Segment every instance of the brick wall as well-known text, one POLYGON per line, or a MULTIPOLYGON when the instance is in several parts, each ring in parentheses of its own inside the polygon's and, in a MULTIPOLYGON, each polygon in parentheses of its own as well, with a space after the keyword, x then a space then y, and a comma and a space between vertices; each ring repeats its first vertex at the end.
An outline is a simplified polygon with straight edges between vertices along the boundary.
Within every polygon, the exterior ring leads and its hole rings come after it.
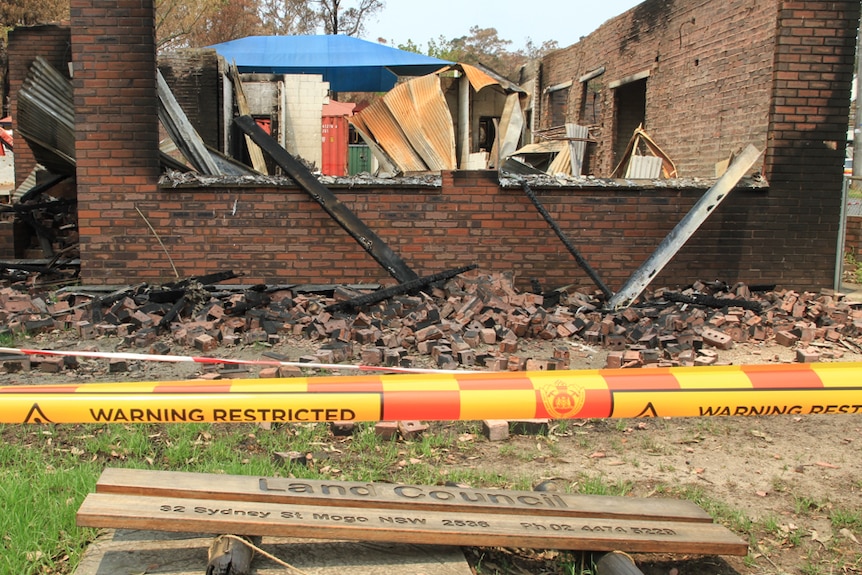
MULTIPOLYGON (((842 136, 847 116, 859 2, 709 1, 692 8, 685 2, 649 0, 601 28, 576 47, 555 52, 547 59, 542 82, 551 85, 575 79, 572 98, 579 101, 579 75, 604 65, 603 118, 596 147, 599 169, 612 169, 614 115, 610 84, 647 71, 646 128, 677 163, 682 175, 712 174, 713 164, 749 142, 768 150, 764 163, 769 189, 734 191, 655 280, 660 285, 684 285, 698 279, 768 283, 803 289, 832 285, 840 208, 842 136)), ((137 209, 152 223, 183 277, 229 268, 247 274, 244 283, 392 281, 304 192, 281 188, 159 189, 152 10, 128 0, 106 6, 86 0, 72 0, 75 73, 79 202, 83 282, 104 284, 174 279, 170 263, 137 209)), ((444 172, 442 188, 335 189, 339 198, 374 230, 421 275, 475 262, 488 271, 515 271, 524 287, 532 276, 549 286, 571 284, 593 287, 520 189, 501 189, 493 172, 444 172)), ((696 188, 577 188, 539 192, 544 205, 611 289, 618 289, 703 193, 707 184, 696 188)))
MULTIPOLYGON (((616 91, 626 89, 632 77, 647 74, 645 129, 675 162, 681 176, 714 177, 714 164, 750 143, 763 150, 767 144, 767 130, 778 0, 714 0, 707 2, 687 2, 680 0, 648 0, 609 21, 578 43, 548 55, 542 62, 542 88, 571 81, 567 122, 593 124, 579 115, 584 87, 578 79, 604 66, 605 72, 591 81, 602 86, 600 101, 603 114, 592 131, 599 143, 591 149, 591 174, 608 176, 619 160, 619 154, 632 135, 628 123, 617 135, 617 120, 626 113, 614 107, 616 91), (608 87, 621 82, 620 88, 608 87)), ((541 128, 550 128, 548 95, 544 93, 538 103, 541 128)))
POLYGON ((160 170, 158 151, 159 132, 156 75, 154 3, 137 0, 71 0, 71 12, 74 77, 79 230, 82 277, 108 283, 123 283, 133 279, 114 255, 124 242, 123 229, 141 224, 134 210, 137 201, 155 189, 160 170))
MULTIPOLYGON (((133 207, 139 207, 157 232, 182 277, 229 269, 247 274, 242 283, 392 282, 392 278, 303 191, 288 188, 224 189, 166 189, 135 196, 134 202, 115 202, 106 217, 111 254, 88 267, 88 279, 108 282, 114 270, 122 270, 130 279, 156 282, 174 279, 170 261, 133 207)), ((522 288, 534 277, 550 288, 574 283, 588 290, 596 289, 520 188, 500 189, 496 172, 444 172, 442 188, 362 189, 332 188, 342 202, 362 219, 421 276, 472 263, 487 271, 514 271, 522 288)), ((610 203, 606 189, 535 190, 541 201, 580 252, 612 289, 618 289, 702 194, 704 189, 629 189, 615 192, 610 203)), ((684 285, 703 278, 759 283, 775 281, 766 267, 754 272, 738 268, 739 255, 754 248, 746 243, 751 230, 740 230, 734 223, 743 220, 763 227, 757 216, 764 205, 765 191, 736 190, 657 280, 668 285, 684 285)))
POLYGON ((862 216, 848 216, 846 224, 845 242, 844 247, 845 253, 850 252, 857 261, 862 261, 862 216))
MULTIPOLYGON (((662 0, 649 0, 612 20, 574 46, 551 54, 543 61, 543 88, 573 79, 567 120, 577 122, 582 86, 578 79, 603 66, 606 72, 593 81, 602 83, 602 117, 594 132, 598 140, 591 163, 594 173, 607 175, 618 160, 623 141, 629 139, 628 126, 615 135, 627 111, 615 109, 620 92, 636 78, 647 77, 645 128, 674 161, 681 177, 712 177, 715 163, 750 143, 766 152, 760 166, 770 185, 769 193, 759 200, 761 212, 749 212, 736 223, 746 240, 739 251, 739 267, 752 275, 772 276, 776 282, 829 286, 834 276, 842 183, 842 164, 860 5, 859 1, 713 1, 698 3, 662 0)), ((546 105, 541 114, 544 128, 548 126, 546 105)))
POLYGON ((769 113, 769 148, 765 163, 765 171, 771 185, 767 215, 773 223, 771 227, 751 234, 754 245, 760 245, 758 259, 771 263, 778 270, 785 268, 799 277, 821 285, 834 275, 838 234, 840 227, 846 133, 845 125, 849 107, 860 6, 860 2, 848 0, 843 2, 782 2, 778 21, 771 102, 769 113))
POLYGON ((10 95, 10 113, 13 121, 15 162, 14 170, 16 186, 23 182, 36 165, 33 154, 20 134, 17 125, 18 111, 16 95, 27 75, 36 55, 40 55, 61 74, 68 77, 68 63, 71 57, 70 30, 68 26, 50 25, 14 28, 9 34, 8 52, 9 56, 9 68, 8 72, 10 95))

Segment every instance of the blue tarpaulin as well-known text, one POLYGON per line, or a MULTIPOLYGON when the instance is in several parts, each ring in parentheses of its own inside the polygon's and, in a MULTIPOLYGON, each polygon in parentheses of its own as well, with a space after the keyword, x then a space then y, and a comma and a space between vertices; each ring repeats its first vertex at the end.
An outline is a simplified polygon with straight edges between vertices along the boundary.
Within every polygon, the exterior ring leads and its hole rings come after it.
POLYGON ((452 63, 446 61, 343 35, 308 35, 304 36, 251 36, 210 46, 228 61, 235 63, 240 73, 309 74, 320 74, 330 85, 330 90, 337 92, 384 92, 393 88, 398 76, 419 76, 431 73, 452 63))

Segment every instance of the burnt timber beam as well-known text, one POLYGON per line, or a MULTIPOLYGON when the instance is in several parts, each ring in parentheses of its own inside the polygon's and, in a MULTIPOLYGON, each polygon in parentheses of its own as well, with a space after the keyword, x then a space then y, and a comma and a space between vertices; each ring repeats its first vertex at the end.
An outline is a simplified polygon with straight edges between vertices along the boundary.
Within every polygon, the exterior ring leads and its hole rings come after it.
POLYGON ((256 123, 250 115, 238 116, 233 122, 267 154, 307 193, 370 255, 393 277, 400 283, 416 280, 419 276, 380 238, 357 216, 351 211, 301 163, 282 147, 256 123))
POLYGON ((568 239, 549 213, 544 207, 530 187, 527 182, 522 180, 522 186, 525 193, 539 212, 557 235, 581 267, 599 288, 607 298, 611 298, 613 293, 610 289, 601 279, 596 272, 582 256, 577 249, 568 239))
POLYGON ((386 288, 380 289, 368 294, 362 295, 352 299, 327 306, 325 310, 329 312, 336 311, 347 311, 376 303, 395 296, 405 294, 439 281, 447 280, 460 274, 478 268, 477 264, 469 265, 444 271, 386 288))

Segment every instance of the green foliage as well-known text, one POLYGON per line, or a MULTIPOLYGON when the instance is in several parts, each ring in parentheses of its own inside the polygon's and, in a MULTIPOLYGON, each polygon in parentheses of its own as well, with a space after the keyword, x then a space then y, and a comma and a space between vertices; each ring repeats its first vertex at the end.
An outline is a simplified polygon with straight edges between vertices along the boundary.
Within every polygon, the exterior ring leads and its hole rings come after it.
POLYGON ((862 284, 862 261, 858 260, 852 251, 847 251, 844 258, 845 270, 845 275, 849 277, 852 282, 862 284))
POLYGON ((537 59, 560 47, 556 41, 547 41, 540 45, 536 45, 528 38, 524 49, 511 50, 512 41, 501 38, 495 28, 483 28, 472 26, 467 35, 449 39, 441 35, 434 39, 429 39, 425 51, 411 39, 397 46, 399 49, 416 53, 423 53, 429 56, 453 62, 475 65, 480 64, 490 68, 501 75, 512 80, 516 80, 519 67, 528 60, 537 59))

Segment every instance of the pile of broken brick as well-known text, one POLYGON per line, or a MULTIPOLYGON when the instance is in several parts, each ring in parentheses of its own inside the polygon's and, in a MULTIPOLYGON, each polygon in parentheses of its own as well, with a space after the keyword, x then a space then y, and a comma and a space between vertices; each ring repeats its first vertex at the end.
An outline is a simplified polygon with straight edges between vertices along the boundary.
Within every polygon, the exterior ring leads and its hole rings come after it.
MULTIPOLYGON (((80 341, 106 336, 120 338, 122 346, 140 353, 167 354, 176 348, 195 349, 201 356, 228 353, 231 347, 261 344, 272 346, 298 338, 313 342, 316 353, 298 358, 300 362, 345 363, 392 367, 429 366, 444 369, 529 370, 568 370, 574 341, 583 348, 600 347, 607 351, 607 368, 692 366, 722 363, 718 353, 742 342, 773 342, 796 349, 796 360, 806 362, 840 358, 848 352, 862 353, 862 305, 828 289, 813 293, 698 282, 684 290, 661 289, 645 294, 638 303, 623 310, 605 310, 598 295, 563 289, 545 293, 518 292, 511 274, 459 276, 417 292, 393 296, 369 305, 351 306, 350 302, 365 292, 355 287, 321 286, 313 290, 296 286, 253 286, 240 289, 188 281, 168 289, 134 285, 102 297, 71 290, 45 295, 32 294, 18 285, 0 288, 0 324, 8 332, 33 334, 75 330, 80 341), (528 340, 548 341, 547 357, 532 357, 521 352, 528 340)), ((66 361, 58 369, 74 367, 74 362, 66 361)))

